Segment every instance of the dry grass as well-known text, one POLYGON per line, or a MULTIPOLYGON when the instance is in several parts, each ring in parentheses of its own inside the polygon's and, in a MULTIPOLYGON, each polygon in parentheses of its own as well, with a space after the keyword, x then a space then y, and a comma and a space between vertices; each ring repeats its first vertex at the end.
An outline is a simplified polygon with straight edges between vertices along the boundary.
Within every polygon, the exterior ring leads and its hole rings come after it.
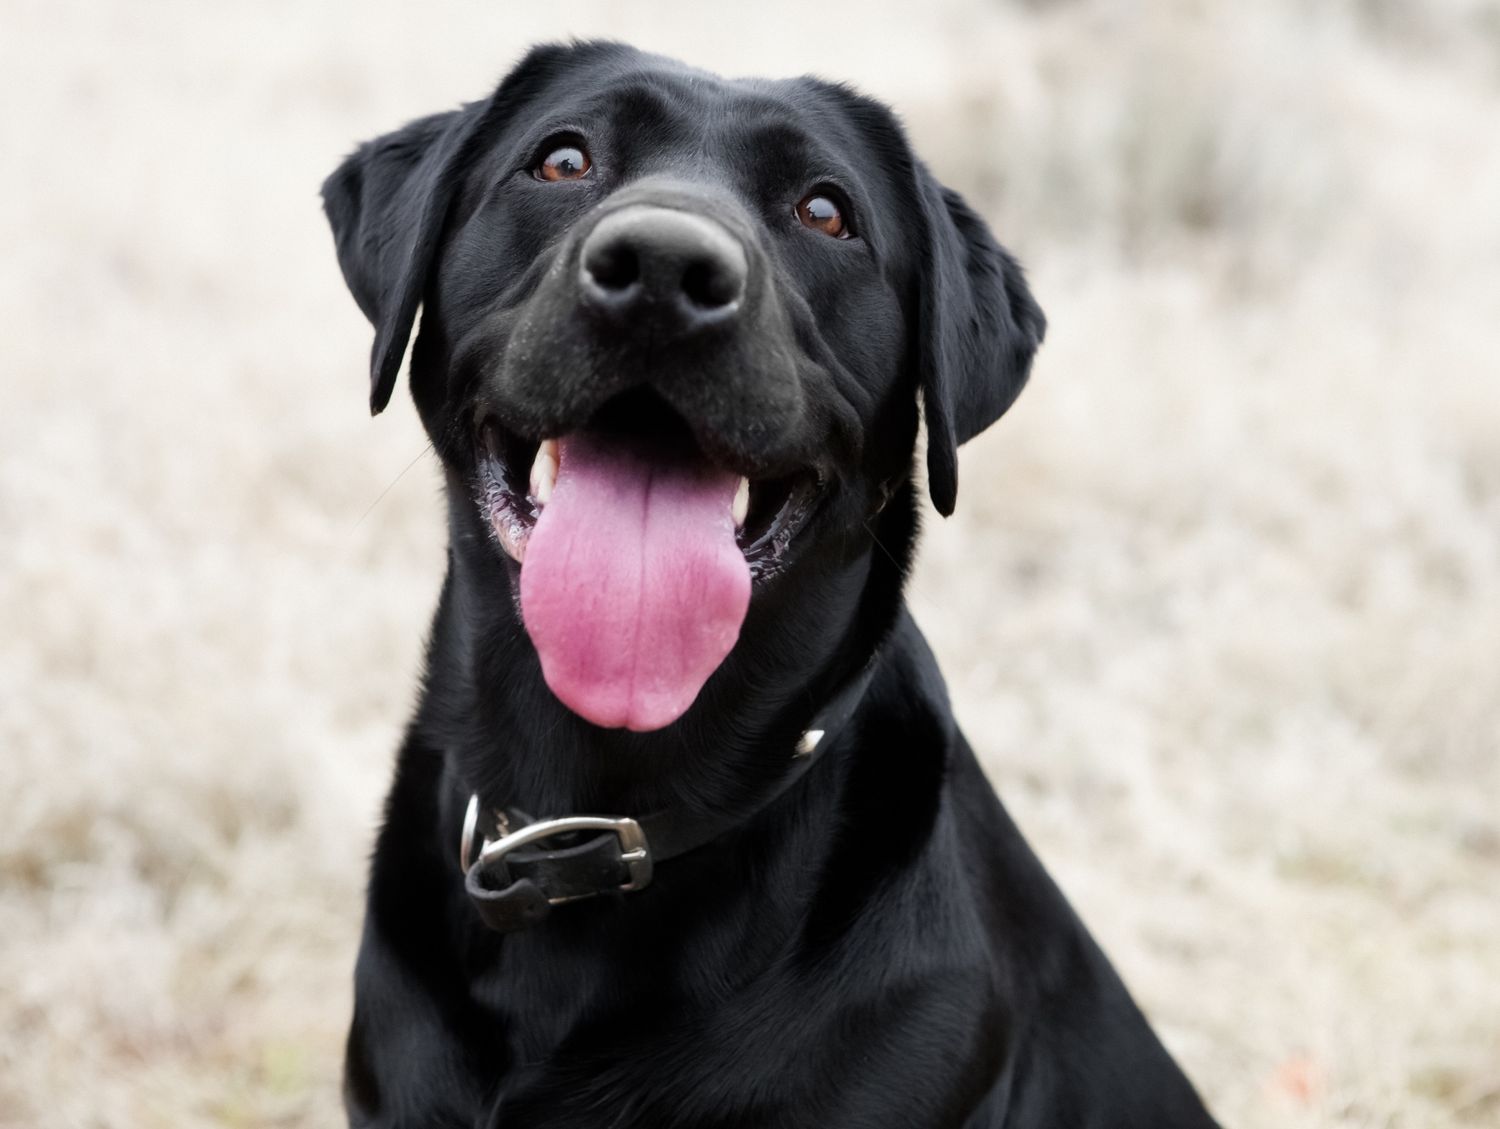
POLYGON ((367 330, 341 287, 314 196, 319 179, 354 140, 482 91, 530 40, 568 33, 614 34, 734 73, 820 71, 895 101, 939 171, 974 195, 1029 264, 1054 325, 1033 385, 1010 418, 966 452, 958 518, 931 528, 913 601, 949 672, 958 708, 1004 796, 1226 1123, 1243 1127, 1496 1125, 1500 1120, 1500 8, 1493 0, 1241 4, 1096 2, 756 5, 752 16, 687 5, 587 4, 550 16, 507 5, 77 4, 6 0, 0 8, 0 321, 4 326, 0 450, 0 1126, 323 1126, 337 1123, 336 1075, 367 846, 442 563, 436 476, 409 407, 370 423, 363 412, 367 330))

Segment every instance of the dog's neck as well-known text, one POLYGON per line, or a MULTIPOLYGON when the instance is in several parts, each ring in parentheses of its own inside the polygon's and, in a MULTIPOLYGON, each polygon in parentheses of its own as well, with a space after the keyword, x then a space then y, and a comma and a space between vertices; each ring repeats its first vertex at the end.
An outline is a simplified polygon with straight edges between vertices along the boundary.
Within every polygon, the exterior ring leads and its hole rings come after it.
POLYGON ((434 632, 425 691, 413 728, 414 746, 443 754, 431 846, 446 862, 447 896, 478 939, 469 959, 486 971, 473 996, 504 1015, 522 1059, 543 1062, 589 1012, 590 1000, 628 998, 659 1007, 660 983, 693 968, 706 970, 704 979, 676 984, 685 996, 707 999, 722 985, 717 959, 677 959, 674 947, 647 946, 645 959, 636 932, 660 936, 664 921, 720 923, 693 943, 734 936, 741 971, 771 957, 798 930, 839 930, 860 885, 825 894, 820 885, 832 852, 843 850, 878 861, 923 839, 936 810, 944 735, 897 736, 887 709, 892 681, 916 695, 922 675, 913 669, 901 590, 915 534, 915 498, 908 484, 870 527, 871 540, 845 557, 805 560, 766 593, 729 660, 687 715, 665 730, 645 735, 596 729, 566 710, 547 689, 514 605, 508 574, 488 545, 455 536, 434 632), (814 769, 767 805, 740 809, 731 824, 752 870, 726 883, 724 856, 709 848, 691 851, 657 868, 647 896, 620 909, 613 899, 591 899, 553 914, 546 928, 502 934, 484 932, 456 874, 464 812, 471 791, 489 808, 518 808, 536 817, 590 814, 641 817, 676 808, 730 813, 762 781, 783 772, 799 734, 843 684, 878 653, 877 672, 849 729, 926 752, 919 758, 859 757, 852 742, 834 739, 814 769))

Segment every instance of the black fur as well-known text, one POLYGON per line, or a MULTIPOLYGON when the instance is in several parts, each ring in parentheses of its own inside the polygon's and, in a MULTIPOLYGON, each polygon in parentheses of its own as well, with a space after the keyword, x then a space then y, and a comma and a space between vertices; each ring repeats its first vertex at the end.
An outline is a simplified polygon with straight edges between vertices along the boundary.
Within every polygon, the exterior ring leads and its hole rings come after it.
POLYGON ((413 395, 448 475, 449 565, 431 635, 420 703, 403 742, 372 867, 346 1070, 346 1107, 355 1126, 652 1127, 832 1126, 1205 1127, 1214 1124, 993 794, 951 715, 942 678, 900 595, 917 531, 913 459, 920 396, 926 408, 931 496, 943 514, 954 508, 957 446, 995 420, 1021 391, 1046 323, 1016 264, 958 196, 935 183, 884 106, 819 80, 729 82, 616 44, 534 49, 489 99, 420 121, 358 149, 323 186, 344 277, 375 329, 371 408, 387 404, 419 303, 424 310, 412 360, 413 395), (549 693, 515 606, 517 567, 497 548, 475 499, 477 421, 495 418, 520 442, 563 433, 645 390, 718 463, 755 477, 815 469, 826 486, 783 571, 757 583, 739 643, 682 719, 652 734, 599 730, 569 712, 549 693), (537 929, 502 937, 484 930, 466 899, 455 851, 468 793, 540 814, 639 813, 672 805, 718 808, 777 771, 819 704, 874 653, 879 670, 854 720, 794 790, 710 846, 662 865, 649 889, 560 907, 537 929), (595 324, 581 312, 571 279, 580 241, 602 215, 642 200, 712 216, 745 245, 752 279, 739 318, 722 332, 674 342, 595 324), (856 239, 833 240, 794 219, 796 200, 817 185, 834 185, 851 211, 856 239), (529 174, 549 136, 584 139, 596 166, 579 182, 542 184, 529 174))

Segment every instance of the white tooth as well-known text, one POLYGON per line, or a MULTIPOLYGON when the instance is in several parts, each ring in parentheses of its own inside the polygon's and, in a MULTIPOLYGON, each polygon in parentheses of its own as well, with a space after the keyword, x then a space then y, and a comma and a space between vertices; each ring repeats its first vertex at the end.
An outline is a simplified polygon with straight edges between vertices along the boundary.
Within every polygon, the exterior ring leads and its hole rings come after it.
POLYGON ((748 515, 750 483, 748 477, 741 477, 732 505, 732 517, 736 528, 742 527, 748 515))
POLYGON ((549 502, 558 472, 558 442, 554 439, 548 439, 541 443, 530 471, 530 494, 540 505, 545 505, 549 502))

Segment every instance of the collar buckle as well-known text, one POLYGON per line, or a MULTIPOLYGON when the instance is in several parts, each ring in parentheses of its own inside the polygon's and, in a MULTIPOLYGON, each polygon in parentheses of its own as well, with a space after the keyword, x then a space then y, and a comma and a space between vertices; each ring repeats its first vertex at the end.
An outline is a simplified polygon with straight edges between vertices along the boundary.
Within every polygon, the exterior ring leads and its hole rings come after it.
MULTIPOLYGON (((484 839, 474 865, 489 866, 503 859, 510 853, 534 843, 564 834, 592 831, 613 833, 618 840, 619 860, 626 867, 627 881, 615 888, 623 892, 640 890, 650 883, 653 871, 653 861, 644 832, 637 821, 628 817, 570 816, 532 822, 505 834, 508 823, 502 825, 502 836, 496 840, 484 839)), ((548 904, 557 905, 594 896, 588 893, 548 897, 548 904)), ((471 797, 470 809, 478 809, 478 795, 471 797)))
POLYGON ((481 810, 477 794, 470 799, 459 853, 465 888, 482 921, 496 932, 507 933, 534 926, 546 918, 554 906, 610 894, 638 891, 651 883, 654 858, 641 823, 628 817, 576 816, 537 820, 518 812, 508 813, 481 810), (512 813, 522 825, 512 830, 510 820, 512 813), (567 837, 561 845, 548 846, 547 841, 567 837), (492 827, 495 838, 484 833, 492 827))

